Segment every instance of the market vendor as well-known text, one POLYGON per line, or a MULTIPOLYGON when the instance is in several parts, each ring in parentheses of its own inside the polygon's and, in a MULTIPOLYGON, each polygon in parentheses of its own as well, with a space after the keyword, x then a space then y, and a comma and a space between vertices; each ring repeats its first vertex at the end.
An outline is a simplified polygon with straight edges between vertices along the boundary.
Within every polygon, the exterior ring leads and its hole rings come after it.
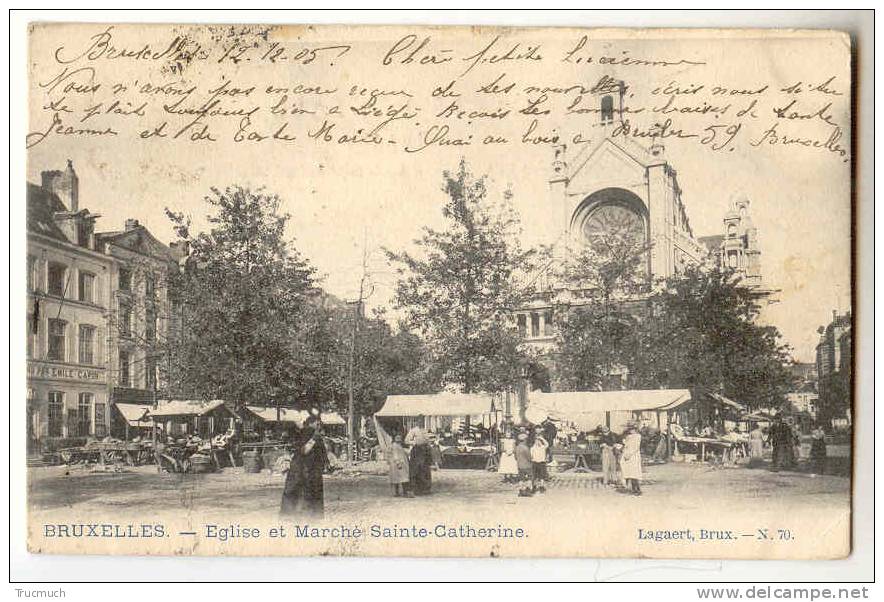
POLYGON ((424 416, 417 416, 417 423, 410 429, 405 438, 405 444, 411 448, 409 466, 411 485, 411 491, 416 495, 428 495, 431 490, 431 472, 432 458, 429 437, 423 428, 424 416))

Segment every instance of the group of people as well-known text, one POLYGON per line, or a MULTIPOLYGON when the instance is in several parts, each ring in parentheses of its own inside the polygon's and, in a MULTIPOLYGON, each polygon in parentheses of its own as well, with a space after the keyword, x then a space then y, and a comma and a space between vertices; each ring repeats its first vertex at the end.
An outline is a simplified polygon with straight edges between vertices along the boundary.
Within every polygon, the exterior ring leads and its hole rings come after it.
POLYGON ((401 434, 395 434, 388 453, 389 476, 394 497, 414 497, 418 495, 430 495, 432 486, 432 471, 433 459, 429 436, 421 426, 415 424, 403 438, 401 434))
MULTIPOLYGON (((777 416, 769 429, 767 436, 771 446, 772 456, 770 469, 775 472, 792 469, 797 465, 798 453, 796 449, 800 444, 800 439, 791 426, 782 417, 777 416)), ((811 433, 810 457, 812 474, 824 474, 827 455, 825 439, 825 431, 818 425, 811 433)), ((750 465, 760 463, 762 458, 765 435, 761 427, 757 425, 749 434, 750 446, 750 465)))
POLYGON ((552 446, 555 440, 555 425, 548 421, 542 425, 536 425, 532 430, 525 426, 515 429, 511 426, 506 427, 504 435, 500 440, 500 456, 498 472, 503 475, 504 482, 523 485, 530 482, 530 488, 522 485, 519 490, 519 496, 529 496, 546 491, 546 485, 549 480, 548 464, 552 459, 552 446))
POLYGON ((616 486, 623 492, 638 496, 642 495, 641 487, 642 475, 642 458, 641 451, 642 435, 637 424, 631 422, 626 425, 623 435, 619 436, 613 432, 605 425, 599 426, 597 435, 601 453, 602 475, 602 484, 610 486, 616 486))

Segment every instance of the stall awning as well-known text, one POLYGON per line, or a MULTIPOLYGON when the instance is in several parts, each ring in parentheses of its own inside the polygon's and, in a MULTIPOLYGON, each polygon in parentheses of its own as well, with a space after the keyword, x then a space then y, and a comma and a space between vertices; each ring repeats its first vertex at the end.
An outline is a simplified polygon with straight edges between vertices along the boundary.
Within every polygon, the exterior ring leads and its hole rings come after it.
MULTIPOLYGON (((279 408, 279 420, 277 420, 277 407, 245 406, 250 412, 265 422, 275 422, 296 424, 300 426, 306 419, 309 415, 308 411, 289 408, 279 408)), ((321 421, 327 425, 343 425, 347 422, 336 412, 321 412, 321 421)))
POLYGON ((744 412, 748 409, 745 406, 726 397, 717 393, 709 392, 709 396, 713 398, 714 400, 727 407, 731 408, 740 412, 744 412))
POLYGON ((374 415, 380 417, 448 416, 472 416, 486 414, 493 412, 495 408, 492 395, 479 394, 437 393, 425 395, 391 395, 387 397, 384 406, 374 415))
POLYGON ((619 411, 665 411, 675 409, 691 400, 690 390, 684 389, 654 389, 652 390, 627 390, 588 392, 559 392, 551 393, 533 392, 529 393, 528 406, 535 406, 546 411, 551 415, 567 417, 572 415, 619 411))
POLYGON ((152 418, 160 418, 178 416, 202 416, 226 405, 223 400, 202 401, 198 400, 171 400, 169 401, 159 401, 157 409, 151 409, 149 413, 152 418))
POLYGON ((113 404, 130 427, 149 427, 151 423, 148 414, 151 409, 150 405, 119 403, 113 404))

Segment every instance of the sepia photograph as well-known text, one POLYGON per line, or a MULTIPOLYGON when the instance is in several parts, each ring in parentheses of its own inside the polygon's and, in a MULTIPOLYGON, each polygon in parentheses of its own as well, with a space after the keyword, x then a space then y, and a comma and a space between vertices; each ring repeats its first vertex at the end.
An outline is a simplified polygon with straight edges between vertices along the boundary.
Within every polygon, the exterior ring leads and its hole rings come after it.
POLYGON ((11 295, 27 297, 23 329, 13 316, 11 353, 26 357, 26 418, 10 424, 27 438, 11 461, 26 465, 27 550, 38 555, 434 557, 837 560, 851 555, 855 421, 854 90, 851 35, 832 29, 649 29, 553 27, 35 22, 28 23, 26 174, 11 172, 12 188, 26 195, 26 245, 26 278, 11 283, 11 295))

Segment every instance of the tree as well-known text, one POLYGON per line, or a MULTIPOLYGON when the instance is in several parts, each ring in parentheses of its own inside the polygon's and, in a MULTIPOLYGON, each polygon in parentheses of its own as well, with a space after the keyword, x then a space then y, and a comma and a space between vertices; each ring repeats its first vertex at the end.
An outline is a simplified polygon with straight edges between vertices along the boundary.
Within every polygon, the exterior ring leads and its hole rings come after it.
POLYGON ((489 201, 485 177, 475 178, 462 160, 456 173, 444 172, 444 190, 448 197, 442 211, 448 225, 442 230, 425 228, 422 237, 416 241, 421 254, 387 252, 390 260, 399 265, 400 278, 395 297, 397 307, 405 311, 407 327, 414 329, 424 337, 433 363, 438 367, 441 385, 457 385, 463 392, 500 391, 509 388, 517 379, 526 354, 522 339, 512 318, 513 313, 526 299, 527 289, 516 283, 520 272, 528 269, 533 254, 522 250, 518 241, 519 223, 510 203, 511 195, 507 191, 502 202, 497 205, 489 201))
POLYGON ((637 386, 677 388, 703 387, 733 398, 752 407, 779 407, 794 383, 787 366, 792 363, 789 347, 781 342, 781 335, 775 327, 756 323, 761 306, 759 293, 743 285, 732 270, 718 267, 711 269, 693 266, 667 280, 651 300, 650 316, 643 331, 640 352, 633 367, 637 386))
POLYGON ((299 401, 327 393, 327 371, 322 369, 323 351, 334 348, 334 342, 329 340, 312 267, 284 237, 289 216, 279 212, 280 198, 275 195, 236 186, 222 190, 214 189, 204 198, 214 213, 208 217, 210 230, 197 234, 190 233, 190 220, 167 210, 179 236, 188 245, 191 253, 169 285, 177 322, 168 346, 171 387, 179 395, 208 399, 219 398, 235 403, 267 403, 273 400, 299 401))
POLYGON ((581 391, 620 387, 620 374, 633 369, 640 346, 640 330, 646 302, 635 298, 646 298, 649 291, 647 269, 648 246, 643 235, 628 222, 621 223, 616 212, 612 215, 604 214, 590 221, 603 227, 585 227, 586 243, 564 266, 562 278, 573 289, 580 290, 582 299, 579 305, 561 305, 555 309, 557 341, 555 360, 559 388, 581 391))

